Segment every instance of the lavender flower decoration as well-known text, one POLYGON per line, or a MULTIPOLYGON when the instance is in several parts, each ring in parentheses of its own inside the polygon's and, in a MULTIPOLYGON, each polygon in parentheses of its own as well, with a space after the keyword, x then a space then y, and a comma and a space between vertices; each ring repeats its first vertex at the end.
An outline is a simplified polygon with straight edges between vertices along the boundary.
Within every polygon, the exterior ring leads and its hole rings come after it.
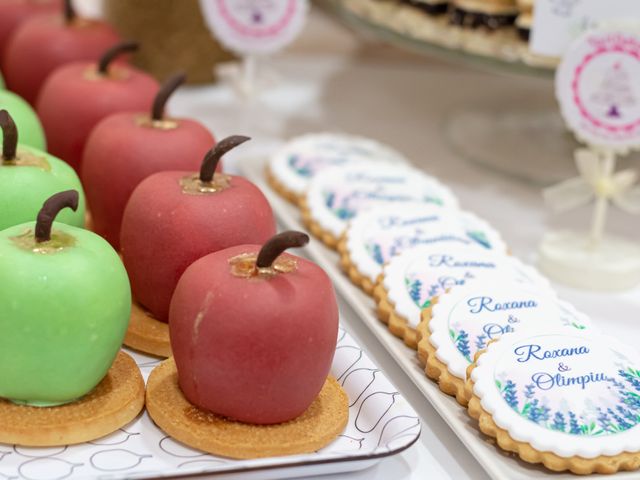
POLYGON ((521 416, 545 428, 574 435, 598 436, 622 432, 638 426, 640 422, 640 370, 629 368, 618 370, 618 377, 607 379, 611 389, 617 393, 617 403, 604 405, 596 408, 597 416, 593 417, 592 410, 588 409, 584 412, 575 412, 562 407, 562 410, 553 410, 535 397, 538 390, 533 383, 525 385, 521 392, 518 391, 514 382, 508 379, 504 384, 496 382, 506 403, 521 416), (518 394, 526 399, 521 409, 518 403, 518 394))

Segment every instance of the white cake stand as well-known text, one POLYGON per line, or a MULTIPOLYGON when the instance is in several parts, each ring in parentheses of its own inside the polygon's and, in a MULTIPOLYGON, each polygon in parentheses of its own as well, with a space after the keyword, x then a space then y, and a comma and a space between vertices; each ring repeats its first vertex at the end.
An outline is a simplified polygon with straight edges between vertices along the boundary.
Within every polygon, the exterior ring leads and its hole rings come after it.
POLYGON ((581 173, 579 177, 567 180, 555 186, 545 190, 544 195, 549 204, 557 209, 566 211, 595 199, 594 213, 590 232, 562 231, 553 231, 546 233, 539 247, 539 267, 547 276, 561 283, 580 288, 601 291, 618 291, 632 288, 640 283, 640 244, 626 239, 605 234, 605 225, 609 207, 612 202, 629 213, 638 213, 637 189, 633 187, 634 172, 630 170, 615 173, 616 158, 612 151, 584 150, 576 151, 576 162, 581 173))
POLYGON ((539 248, 539 260, 538 264, 541 271, 553 280, 578 288, 601 291, 618 291, 630 289, 640 283, 640 245, 619 237, 611 236, 604 236, 597 246, 593 244, 591 237, 587 232, 565 231, 550 231, 544 236, 539 248))

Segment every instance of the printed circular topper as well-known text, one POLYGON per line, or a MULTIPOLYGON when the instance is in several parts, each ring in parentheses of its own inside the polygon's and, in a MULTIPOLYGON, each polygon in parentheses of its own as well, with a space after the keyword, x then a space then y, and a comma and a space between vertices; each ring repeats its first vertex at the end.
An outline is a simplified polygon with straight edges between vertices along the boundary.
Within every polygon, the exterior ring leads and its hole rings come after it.
POLYGON ((578 311, 571 305, 558 299, 555 294, 547 289, 525 284, 509 283, 509 279, 497 277, 489 281, 473 283, 440 296, 438 302, 434 305, 428 325, 431 332, 430 342, 436 349, 436 356, 447 365, 449 372, 461 379, 466 379, 467 368, 474 360, 476 353, 486 348, 491 341, 499 339, 505 334, 525 329, 538 328, 543 330, 558 327, 565 327, 580 331, 591 328, 589 319, 578 311))
POLYGON ((569 127, 579 139, 593 146, 604 147, 623 153, 628 150, 640 148, 640 36, 632 33, 600 31, 588 31, 577 39, 565 55, 556 73, 556 95, 561 107, 562 114, 569 127))
POLYGON ((400 207, 396 204, 384 205, 360 214, 351 221, 347 234, 346 246, 350 257, 360 273, 374 282, 382 271, 383 265, 397 255, 410 248, 420 245, 446 244, 450 246, 473 246, 486 251, 494 251, 506 253, 507 248, 500 235, 488 223, 469 212, 460 211, 430 203, 415 203, 405 202, 400 207))
POLYGON ((298 34, 304 25, 308 9, 308 0, 200 0, 201 9, 206 22, 213 33, 226 47, 240 54, 267 54, 275 52, 290 43, 298 34))
POLYGON ((362 160, 384 161, 402 164, 407 164, 408 160, 400 153, 388 146, 371 139, 348 134, 336 133, 314 133, 300 136, 289 141, 272 156, 269 163, 271 174, 288 189, 292 191, 297 195, 303 195, 308 188, 310 180, 314 178, 317 173, 331 167, 349 165, 362 160))
POLYGON ((616 455, 624 451, 637 452, 640 448, 640 360, 634 349, 623 345, 612 338, 566 330, 548 330, 543 333, 524 332, 503 337, 500 341, 489 346, 488 351, 480 357, 477 368, 471 373, 475 394, 480 398, 483 408, 491 415, 498 426, 508 431, 515 440, 527 442, 540 451, 550 451, 563 457, 578 455, 585 458, 592 458, 602 455, 616 455))
POLYGON ((524 264, 516 258, 499 251, 492 251, 472 245, 459 245, 448 242, 438 242, 416 246, 404 251, 389 260, 385 266, 383 283, 389 299, 395 307, 396 312, 406 319, 411 327, 416 328, 421 320, 421 311, 433 306, 435 298, 470 284, 485 285, 490 282, 499 281, 501 285, 521 284, 534 286, 541 289, 550 289, 549 282, 533 268, 524 264))

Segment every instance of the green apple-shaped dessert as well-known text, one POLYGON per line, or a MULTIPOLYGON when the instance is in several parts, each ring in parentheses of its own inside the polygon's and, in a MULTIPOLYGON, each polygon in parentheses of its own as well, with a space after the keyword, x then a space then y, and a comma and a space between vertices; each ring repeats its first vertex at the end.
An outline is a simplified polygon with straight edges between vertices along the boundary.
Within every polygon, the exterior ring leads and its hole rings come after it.
POLYGON ((61 209, 78 209, 79 195, 74 189, 55 194, 46 200, 35 221, 13 226, 0 232, 0 285, 11 286, 0 291, 0 397, 34 406, 52 406, 71 402, 90 392, 104 377, 120 349, 128 324, 131 306, 130 286, 126 272, 118 255, 106 241, 92 232, 54 221, 61 209))
MULTIPOLYGON (((20 132, 20 139, 22 144, 30 146, 40 150, 46 151, 46 142, 43 128, 40 121, 32 107, 26 101, 16 94, 7 90, 2 90, 2 85, 0 80, 0 108, 9 111, 20 132)), ((0 142, 4 136, 0 132, 0 142)))
POLYGON ((72 189, 80 192, 79 206, 75 212, 67 210, 60 213, 58 221, 79 227, 84 226, 85 200, 79 178, 73 169, 66 163, 33 147, 18 144, 18 130, 11 115, 5 110, 0 110, 0 127, 3 133, 2 146, 2 155, 0 159, 0 224, 0 230, 29 221, 34 219, 44 201, 56 192, 72 189))

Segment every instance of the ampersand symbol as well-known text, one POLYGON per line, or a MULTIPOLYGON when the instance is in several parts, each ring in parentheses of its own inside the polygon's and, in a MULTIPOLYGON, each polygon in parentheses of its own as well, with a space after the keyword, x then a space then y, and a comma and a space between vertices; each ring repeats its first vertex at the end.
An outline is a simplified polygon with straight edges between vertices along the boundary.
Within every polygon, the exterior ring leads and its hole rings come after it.
POLYGON ((509 315, 508 319, 508 323, 518 323, 520 322, 518 318, 512 315, 509 315))
POLYGON ((558 371, 562 372, 566 372, 570 370, 571 370, 571 368, 563 363, 561 361, 558 366, 558 371))

